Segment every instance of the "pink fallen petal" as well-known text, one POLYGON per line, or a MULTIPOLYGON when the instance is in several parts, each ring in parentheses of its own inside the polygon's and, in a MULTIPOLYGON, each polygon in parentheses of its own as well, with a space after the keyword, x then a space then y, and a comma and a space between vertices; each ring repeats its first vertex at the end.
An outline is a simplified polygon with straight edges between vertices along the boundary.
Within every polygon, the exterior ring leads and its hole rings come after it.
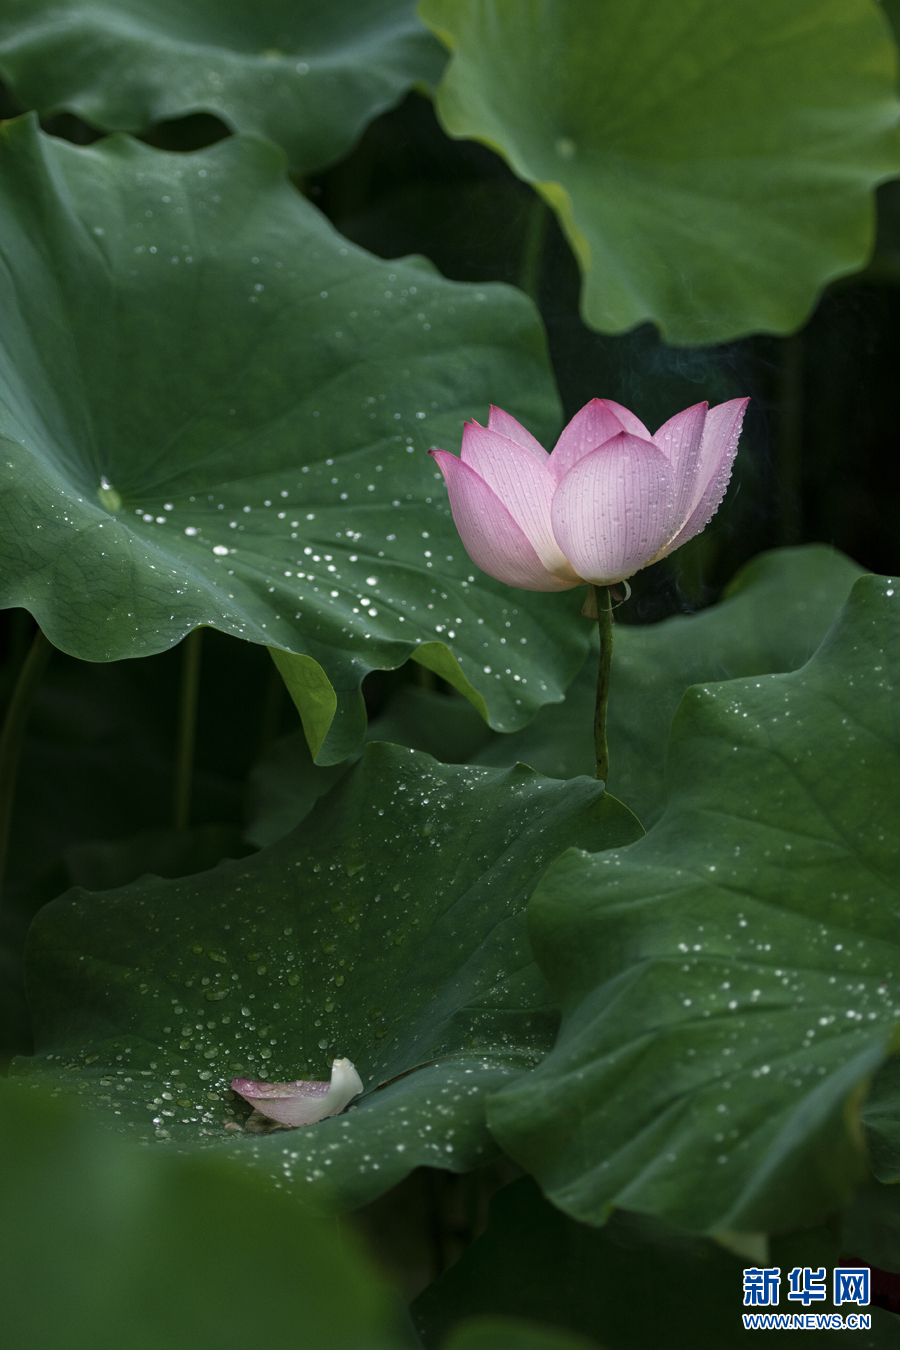
POLYGON ((664 544, 675 528, 675 479, 666 457, 653 443, 622 432, 593 453, 580 460, 563 479, 553 499, 552 512, 553 530, 569 561, 582 577, 597 584, 608 585, 627 578, 644 565, 664 544))
POLYGON ((533 435, 514 418, 503 410, 491 405, 488 423, 488 429, 497 432, 520 445, 531 452, 539 462, 545 463, 549 458, 549 454, 533 435))
POLYGON ((708 405, 704 402, 693 406, 669 419, 654 435, 653 441, 666 457, 672 469, 675 480, 676 501, 675 508, 676 527, 680 528, 690 511, 694 502, 700 468, 702 440, 708 405))
MULTIPOLYGON (((580 459, 594 451, 624 430, 628 430, 607 401, 595 398, 582 408, 570 421, 562 432, 550 457, 550 466, 557 483, 561 482, 565 475, 580 459)), ((646 432, 646 439, 651 440, 650 435, 646 432)))
POLYGON ((524 447, 491 429, 486 429, 473 421, 464 426, 461 454, 462 462, 477 473, 504 505, 530 542, 544 568, 562 580, 577 582, 554 536, 550 516, 550 509, 556 482, 548 466, 548 456, 541 462, 524 447))
POLYGON ((732 399, 710 409, 706 416, 692 498, 683 523, 674 537, 658 556, 665 556, 702 531, 712 518, 723 501, 731 475, 745 413, 749 398, 732 399))
POLYGON ((430 452, 442 471, 447 487, 454 520, 467 553, 476 566, 489 575, 507 584, 531 590, 558 591, 578 584, 578 579, 566 583, 552 575, 543 565, 535 549, 520 526, 500 499, 476 472, 454 455, 439 449, 430 452))
POLYGON ((283 1125, 294 1127, 309 1125, 342 1112, 353 1098, 363 1091, 363 1084, 353 1064, 346 1058, 333 1060, 330 1082, 302 1080, 286 1083, 271 1083, 237 1078, 231 1082, 232 1089, 253 1105, 260 1114, 283 1125))

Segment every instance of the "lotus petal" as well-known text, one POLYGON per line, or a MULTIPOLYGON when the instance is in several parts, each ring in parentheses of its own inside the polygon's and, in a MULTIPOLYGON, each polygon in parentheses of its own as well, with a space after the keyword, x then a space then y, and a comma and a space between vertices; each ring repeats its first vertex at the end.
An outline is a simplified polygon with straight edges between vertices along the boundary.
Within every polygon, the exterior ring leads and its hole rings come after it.
POLYGON ((461 454, 462 462, 477 473, 500 500, 523 531, 546 569, 555 575, 576 580, 554 536, 550 516, 550 509, 556 482, 548 466, 548 456, 542 463, 524 447, 491 429, 486 429, 473 421, 464 426, 461 454))
POLYGON ((363 1084, 354 1066, 348 1058, 333 1060, 330 1082, 303 1080, 286 1083, 272 1083, 236 1078, 231 1084, 232 1089, 253 1105, 260 1114, 283 1125, 294 1127, 309 1125, 338 1114, 345 1109, 352 1099, 363 1091, 363 1084))
POLYGON ((710 409, 706 416, 692 500, 685 523, 658 556, 665 556, 702 531, 717 511, 725 495, 736 455, 743 420, 749 398, 740 398, 725 402, 710 409))
POLYGON ((531 452, 541 463, 546 463, 549 458, 549 454, 539 442, 514 418, 503 410, 491 405, 488 423, 488 429, 497 432, 520 445, 531 452))
POLYGON ((431 449, 430 453, 441 468, 448 490, 454 520, 467 553, 476 566, 497 580, 526 589, 553 591, 568 589, 579 581, 562 582, 545 568, 531 542, 500 499, 476 472, 454 455, 440 449, 431 449))
POLYGON ((672 417, 654 434, 653 441, 665 455, 673 471, 676 488, 675 515, 678 529, 685 522, 695 501, 700 469, 702 440, 708 405, 704 402, 693 406, 672 417))
POLYGON ((664 454, 653 443, 622 432, 602 448, 580 460, 563 479, 553 499, 552 518, 554 532, 572 566, 587 580, 604 586, 625 579, 644 566, 663 545, 676 527, 674 474, 664 454))
POLYGON ((622 425, 623 429, 642 439, 652 440, 653 438, 644 424, 636 415, 627 408, 613 400, 607 399, 602 400, 608 410, 614 413, 622 425))
MULTIPOLYGON (((561 482, 566 474, 580 459, 594 451, 627 428, 607 401, 595 398, 582 408, 570 421, 562 432, 550 456, 550 466, 557 482, 561 482)), ((647 440, 651 439, 649 433, 643 432, 647 440)))

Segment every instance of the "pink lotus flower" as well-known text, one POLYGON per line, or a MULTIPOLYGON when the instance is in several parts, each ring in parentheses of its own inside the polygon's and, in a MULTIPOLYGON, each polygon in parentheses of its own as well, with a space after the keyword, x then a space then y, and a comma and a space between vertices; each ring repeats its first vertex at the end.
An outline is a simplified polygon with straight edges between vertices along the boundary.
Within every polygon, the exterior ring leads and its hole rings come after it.
POLYGON ((309 1125, 342 1112, 354 1097, 363 1091, 363 1084, 353 1064, 346 1058, 333 1060, 331 1082, 299 1080, 287 1083, 271 1083, 237 1078, 231 1082, 232 1089, 253 1105, 261 1116, 285 1126, 294 1127, 309 1125))
POLYGON ((465 424, 460 458, 441 449, 430 450, 445 477, 454 519, 467 553, 478 568, 502 582, 529 590, 559 591, 587 583, 610 586, 668 554, 704 529, 721 504, 729 480, 748 399, 741 398, 711 408, 702 402, 672 417, 652 436, 633 413, 611 400, 593 399, 567 424, 551 454, 509 414, 492 406, 487 429, 473 421, 465 424))

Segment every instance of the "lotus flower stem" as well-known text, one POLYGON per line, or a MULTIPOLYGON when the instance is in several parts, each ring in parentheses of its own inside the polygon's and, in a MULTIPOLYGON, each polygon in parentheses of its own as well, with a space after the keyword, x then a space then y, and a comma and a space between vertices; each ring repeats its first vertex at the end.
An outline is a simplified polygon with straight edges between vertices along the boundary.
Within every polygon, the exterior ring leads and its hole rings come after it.
POLYGON ((267 680, 263 697, 257 757, 260 760, 278 735, 282 709, 286 692, 285 682, 274 661, 269 666, 267 680))
POLYGON ((173 803, 173 822, 175 830, 186 830, 189 824, 192 793, 198 698, 199 689, 202 629, 198 628, 189 633, 183 644, 179 721, 173 803))
POLYGON ((596 760, 596 779, 607 784, 609 771, 609 755, 607 737, 607 710, 609 693, 613 636, 612 631, 612 599, 609 586, 593 586, 592 590, 597 612, 600 641, 600 651, 594 725, 594 733, 596 760))
POLYGON ((53 650, 53 646, 38 627, 27 655, 19 673, 8 707, 0 741, 0 885, 4 879, 10 827, 19 763, 32 702, 48 660, 53 650))
POLYGON ((803 337, 798 332, 782 341, 780 406, 781 410, 778 443, 781 484, 779 496, 781 505, 780 541, 784 546, 799 543, 802 532, 800 504, 802 496, 803 454, 802 433, 803 423, 804 367, 803 337))
POLYGON ((543 257, 549 221, 549 209, 543 197, 535 193, 528 215, 520 266, 519 287, 538 305, 540 296, 540 285, 543 257))

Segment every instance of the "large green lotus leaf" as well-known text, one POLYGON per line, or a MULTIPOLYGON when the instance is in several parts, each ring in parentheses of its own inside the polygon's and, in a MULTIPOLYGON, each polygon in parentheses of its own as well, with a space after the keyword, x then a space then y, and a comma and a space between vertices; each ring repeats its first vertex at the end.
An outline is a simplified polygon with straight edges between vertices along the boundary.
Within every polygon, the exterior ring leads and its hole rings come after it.
MULTIPOLYGON (((691 684, 794 670, 804 664, 815 651, 863 570, 837 551, 819 544, 764 552, 738 572, 718 604, 692 615, 675 616, 653 625, 619 625, 614 629, 613 666, 608 728, 611 761, 610 786, 648 828, 660 817, 666 801, 665 761, 670 725, 683 693, 691 684)), ((473 756, 473 762, 499 766, 522 760, 547 776, 566 777, 594 772, 593 722, 598 658, 593 650, 562 704, 544 708, 527 728, 506 737, 494 737, 473 756)))
POLYGON ((6 1082, 0 1084, 0 1170, 8 1219, 0 1229, 0 1275, 6 1344, 26 1350, 122 1350, 149 1350, 164 1345, 174 1350, 215 1350, 254 1344, 264 1317, 266 1333, 281 1344, 315 1346, 317 1350, 398 1350, 413 1343, 403 1333, 400 1313, 383 1283, 347 1236, 335 1233, 333 1223, 312 1221, 262 1179, 238 1173, 218 1159, 164 1157, 121 1145, 70 1105, 6 1082))
POLYGON ((440 765, 429 756, 388 744, 372 744, 361 763, 321 801, 297 831, 259 854, 177 882, 150 877, 100 895, 77 890, 43 908, 31 930, 26 968, 38 1056, 18 1064, 35 1081, 76 1085, 100 1113, 138 1137, 168 1141, 180 1148, 216 1148, 263 1169, 325 1206, 362 1205, 422 1163, 464 1171, 496 1152, 484 1124, 484 1095, 538 1060, 551 1044, 559 1016, 526 942, 524 908, 535 881, 547 864, 572 844, 598 850, 630 841, 642 833, 633 816, 591 779, 553 782, 522 766, 506 771, 440 765), (355 1111, 294 1133, 243 1135, 228 1084, 235 1075, 281 1081, 327 1077, 332 1058, 349 1056, 363 1077, 366 1091, 355 1111))
POLYGON ((535 184, 556 211, 584 272, 582 309, 586 322, 604 332, 619 332, 652 319, 671 343, 717 343, 756 330, 787 332, 802 324, 824 283, 864 266, 873 243, 873 186, 900 171, 900 143, 897 138, 896 56, 886 23, 871 0, 747 0, 739 6, 706 0, 527 0, 421 0, 420 14, 454 53, 436 97, 438 112, 449 134, 482 140, 506 156, 517 175, 535 184))
POLYGON ((413 84, 433 85, 446 61, 443 49, 416 17, 414 0, 271 0, 255 6, 233 0, 96 0, 5 0, 0 21, 0 69, 21 102, 45 115, 67 109, 98 128, 139 133, 161 121, 199 112, 214 113, 234 130, 266 136, 286 149, 292 165, 301 172, 319 168, 346 152, 369 121, 401 98, 413 84))
POLYGON ((668 762, 669 801, 663 817, 641 842, 594 858, 572 850, 544 878, 531 905, 532 948, 564 1010, 560 1038, 540 1068, 494 1098, 488 1121, 502 1145, 536 1176, 552 1201, 581 1221, 602 1223, 611 1204, 663 1216, 693 1231, 782 1230, 814 1221, 844 1203, 865 1165, 857 1098, 893 1044, 900 1002, 898 983, 900 736, 896 711, 900 670, 900 583, 866 576, 856 583, 845 611, 811 661, 798 672, 696 687, 685 695, 673 725, 668 762))
POLYGON ((313 752, 326 764, 347 755, 366 729, 360 682, 369 669, 398 666, 412 654, 466 692, 500 729, 522 726, 544 701, 559 699, 584 659, 591 626, 574 616, 580 597, 513 591, 477 572, 463 552, 428 445, 459 443, 461 422, 497 401, 547 437, 558 419, 558 404, 537 312, 519 291, 500 285, 481 288, 444 281, 420 260, 384 263, 346 242, 285 180, 281 152, 252 138, 233 138, 189 157, 162 153, 120 136, 84 149, 44 136, 24 117, 0 131, 0 223, 4 333, 0 364, 0 439, 2 443, 2 604, 28 607, 56 645, 85 660, 104 661, 164 650, 197 625, 209 625, 273 648, 301 710, 313 752))

